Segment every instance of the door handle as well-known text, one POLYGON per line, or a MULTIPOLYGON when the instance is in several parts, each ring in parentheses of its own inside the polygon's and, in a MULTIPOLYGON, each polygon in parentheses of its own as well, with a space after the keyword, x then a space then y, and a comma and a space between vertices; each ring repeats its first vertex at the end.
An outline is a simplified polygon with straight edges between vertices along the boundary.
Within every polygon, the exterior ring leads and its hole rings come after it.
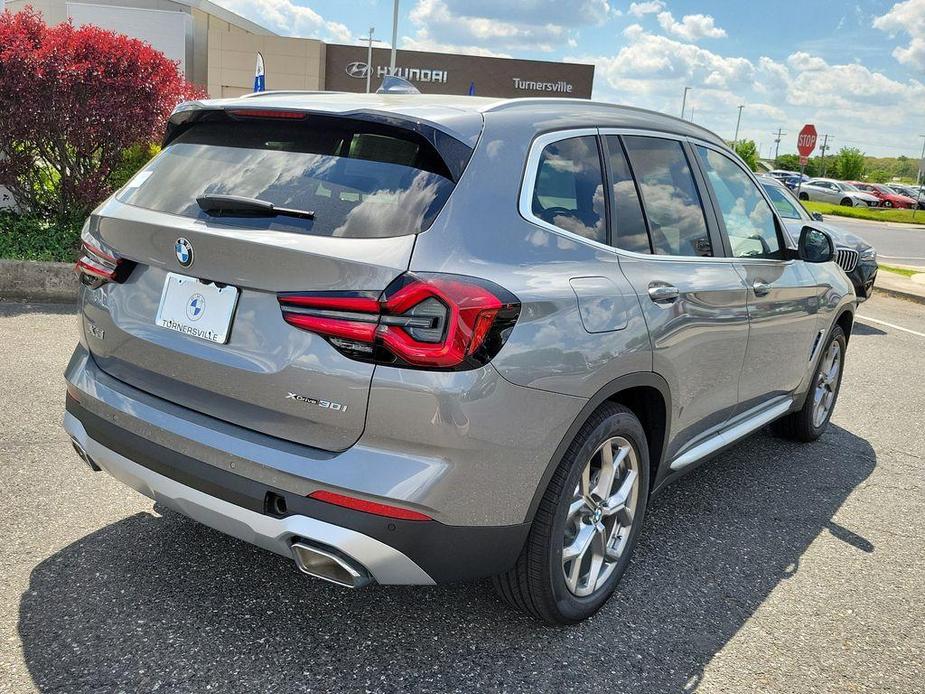
POLYGON ((648 294, 653 302, 658 303, 673 303, 679 296, 679 291, 677 287, 667 284, 658 284, 652 283, 648 289, 648 294))
POLYGON ((771 289, 771 284, 760 281, 755 281, 752 286, 754 292, 756 296, 764 296, 768 294, 771 289))

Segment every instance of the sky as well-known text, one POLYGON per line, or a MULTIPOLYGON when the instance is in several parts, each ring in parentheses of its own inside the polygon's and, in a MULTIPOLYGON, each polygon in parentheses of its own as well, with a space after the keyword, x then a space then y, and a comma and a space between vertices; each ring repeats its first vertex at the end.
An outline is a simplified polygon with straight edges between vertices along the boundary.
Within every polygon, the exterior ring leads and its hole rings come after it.
MULTIPOLYGON (((686 116, 730 141, 734 135, 738 105, 744 105, 739 136, 759 143, 763 157, 770 153, 777 128, 783 128, 780 153, 795 153, 797 134, 804 123, 814 123, 820 138, 827 132, 833 152, 842 146, 857 147, 871 156, 920 156, 925 132, 925 0, 549 0, 399 0, 399 48, 589 63, 596 65, 593 99, 638 106, 680 115, 683 88, 690 85, 686 116)), ((278 33, 355 44, 373 26, 379 39, 391 41, 392 0, 215 0, 220 4, 278 33)))

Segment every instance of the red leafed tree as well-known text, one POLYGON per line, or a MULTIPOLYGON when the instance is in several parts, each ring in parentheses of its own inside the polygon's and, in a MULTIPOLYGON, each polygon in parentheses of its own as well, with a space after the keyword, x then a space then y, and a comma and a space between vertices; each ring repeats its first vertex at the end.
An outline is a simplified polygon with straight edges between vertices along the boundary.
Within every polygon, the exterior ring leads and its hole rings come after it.
POLYGON ((203 96, 202 92, 184 79, 176 64, 146 43, 93 26, 73 27, 69 22, 48 28, 36 12, 29 7, 19 13, 0 13, 0 180, 31 213, 62 220, 82 217, 110 193, 109 177, 127 147, 159 140, 170 112, 180 101, 203 96))

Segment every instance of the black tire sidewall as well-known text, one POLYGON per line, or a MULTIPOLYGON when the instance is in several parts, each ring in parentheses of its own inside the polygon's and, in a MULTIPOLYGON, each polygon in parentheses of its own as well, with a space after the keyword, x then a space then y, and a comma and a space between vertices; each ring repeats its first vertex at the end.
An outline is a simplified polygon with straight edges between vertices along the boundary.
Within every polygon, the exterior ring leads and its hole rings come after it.
POLYGON ((610 597, 629 564, 644 518, 648 499, 649 481, 649 458, 645 432, 639 420, 629 411, 621 410, 608 417, 588 432, 571 461, 571 468, 558 501, 548 549, 548 568, 552 594, 557 610, 565 622, 576 622, 584 619, 595 613, 610 597), (640 468, 639 493, 632 530, 623 554, 605 585, 593 594, 586 597, 575 596, 567 588, 562 570, 562 541, 564 536, 567 510, 584 466, 596 449, 606 440, 615 436, 626 438, 634 448, 640 468))

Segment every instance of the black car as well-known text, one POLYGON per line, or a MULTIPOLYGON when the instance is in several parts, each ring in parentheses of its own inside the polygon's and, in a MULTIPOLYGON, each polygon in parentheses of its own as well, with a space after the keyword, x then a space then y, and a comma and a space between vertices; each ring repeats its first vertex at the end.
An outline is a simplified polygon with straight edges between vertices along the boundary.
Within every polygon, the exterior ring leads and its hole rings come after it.
POLYGON ((780 215, 784 220, 794 248, 797 246, 801 230, 806 222, 813 221, 815 226, 829 233, 836 245, 835 261, 843 268, 854 286, 859 301, 867 300, 872 292, 878 269, 876 249, 861 238, 836 226, 822 223, 822 214, 808 212, 787 186, 778 179, 770 176, 758 176, 759 180, 762 184, 780 215))

